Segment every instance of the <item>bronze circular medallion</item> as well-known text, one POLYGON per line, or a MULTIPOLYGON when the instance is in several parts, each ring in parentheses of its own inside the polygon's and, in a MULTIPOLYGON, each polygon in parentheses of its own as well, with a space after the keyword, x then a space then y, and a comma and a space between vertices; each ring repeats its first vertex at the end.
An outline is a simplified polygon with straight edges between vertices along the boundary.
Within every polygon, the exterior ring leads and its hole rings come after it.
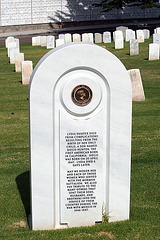
POLYGON ((85 106, 90 103, 90 102, 92 98, 92 91, 88 86, 84 85, 80 85, 76 86, 73 90, 71 95, 72 99, 72 100, 76 105, 81 106, 85 106))

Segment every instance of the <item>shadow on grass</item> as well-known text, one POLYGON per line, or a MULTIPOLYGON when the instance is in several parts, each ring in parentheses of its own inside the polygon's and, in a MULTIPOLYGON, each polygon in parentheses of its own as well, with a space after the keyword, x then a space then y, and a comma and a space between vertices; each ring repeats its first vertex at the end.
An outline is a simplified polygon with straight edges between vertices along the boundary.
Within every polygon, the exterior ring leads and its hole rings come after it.
POLYGON ((17 185, 21 198, 22 201, 25 209, 27 219, 28 221, 28 217, 30 214, 30 180, 29 171, 23 173, 18 176, 17 175, 16 181, 17 185))

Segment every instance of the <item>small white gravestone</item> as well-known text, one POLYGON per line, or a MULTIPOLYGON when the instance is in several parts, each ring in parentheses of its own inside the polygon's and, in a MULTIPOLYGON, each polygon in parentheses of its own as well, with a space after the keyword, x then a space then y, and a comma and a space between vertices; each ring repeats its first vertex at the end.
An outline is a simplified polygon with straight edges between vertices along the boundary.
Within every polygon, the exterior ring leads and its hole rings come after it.
POLYGON ((19 48, 20 48, 19 39, 15 38, 14 40, 16 43, 16 47, 19 48))
POLYGON ((126 42, 131 41, 129 40, 135 39, 135 31, 134 31, 131 29, 127 29, 126 32, 126 37, 125 38, 126 42))
POLYGON ((111 33, 107 31, 105 32, 103 32, 103 43, 111 43, 111 33))
POLYGON ((65 44, 64 39, 56 39, 56 47, 60 46, 61 45, 65 44))
POLYGON ((21 62, 24 61, 24 53, 15 53, 15 72, 21 72, 21 62))
POLYGON ((19 53, 19 48, 15 47, 16 48, 10 48, 9 54, 10 56, 10 64, 15 64, 15 53, 19 53))
POLYGON ((66 33, 64 37, 64 39, 65 43, 69 43, 72 42, 72 35, 70 33, 66 33))
POLYGON ((109 222, 129 219, 130 191, 131 142, 132 91, 131 83, 128 72, 118 58, 105 49, 94 44, 82 43, 76 43, 66 44, 50 51, 41 59, 35 68, 30 81, 30 152, 31 174, 32 230, 38 230, 53 229, 94 225, 97 222, 102 221, 102 206, 106 209, 106 213, 109 213, 109 222), (62 59, 68 59, 69 55, 70 61, 65 61, 62 68, 62 59), (104 68, 104 64, 108 66, 104 68))
POLYGON ((73 39, 73 42, 81 42, 81 35, 79 34, 74 34, 72 35, 73 39))
POLYGON ((6 41, 5 39, 5 45, 7 49, 8 47, 8 43, 10 42, 14 42, 14 37, 7 37, 6 41))
POLYGON ((89 41, 90 43, 94 43, 94 37, 93 33, 88 33, 89 41))
POLYGON ((136 34, 138 42, 140 43, 144 42, 144 34, 143 30, 136 30, 136 34))
POLYGON ((120 30, 121 31, 123 32, 123 38, 125 39, 126 34, 126 30, 129 28, 125 26, 118 26, 117 28, 116 26, 116 31, 120 30))
POLYGON ((32 75, 33 70, 33 66, 32 61, 22 61, 21 64, 22 80, 22 84, 24 85, 29 84, 31 73, 32 75))
POLYGON ((160 49, 159 44, 154 43, 150 43, 152 44, 149 44, 149 60, 158 60, 159 58, 160 53, 160 49))
POLYGON ((55 37, 53 36, 47 36, 47 44, 46 48, 49 49, 51 49, 55 47, 55 37))
POLYGON ((90 43, 88 42, 90 42, 89 38, 88 33, 83 33, 82 36, 82 42, 90 43))
POLYGON ((120 49, 124 48, 124 38, 122 37, 117 37, 119 38, 115 38, 115 49, 120 49))
POLYGON ((129 45, 130 55, 139 55, 139 43, 137 39, 133 39, 129 41, 129 45))
POLYGON ((160 35, 160 27, 157 27, 156 29, 156 33, 159 33, 160 35))
POLYGON ((41 46, 41 36, 37 36, 37 46, 41 46))
POLYGON ((37 37, 32 37, 32 46, 37 46, 37 37))
POLYGON ((149 39, 150 37, 150 31, 147 29, 143 29, 144 37, 144 39, 149 39))
POLYGON ((102 43, 102 34, 98 33, 95 33, 95 43, 102 43))
POLYGON ((63 34, 59 34, 58 37, 60 39, 65 39, 65 35, 63 34))
POLYGON ((156 43, 160 45, 160 34, 158 33, 154 34, 153 35, 153 43, 156 43))
POLYGON ((119 30, 118 30, 114 32, 113 33, 113 39, 114 41, 119 38, 121 38, 119 39, 123 38, 123 32, 119 30))
POLYGON ((143 87, 140 71, 139 69, 130 69, 132 70, 128 70, 129 75, 131 80, 132 86, 132 101, 144 101, 145 99, 145 97, 143 87))
POLYGON ((46 47, 47 43, 47 36, 41 36, 41 47, 46 47))
POLYGON ((13 42, 9 42, 7 46, 8 46, 8 50, 7 48, 8 53, 8 57, 10 57, 10 49, 12 48, 16 48, 16 42, 14 40, 13 42))

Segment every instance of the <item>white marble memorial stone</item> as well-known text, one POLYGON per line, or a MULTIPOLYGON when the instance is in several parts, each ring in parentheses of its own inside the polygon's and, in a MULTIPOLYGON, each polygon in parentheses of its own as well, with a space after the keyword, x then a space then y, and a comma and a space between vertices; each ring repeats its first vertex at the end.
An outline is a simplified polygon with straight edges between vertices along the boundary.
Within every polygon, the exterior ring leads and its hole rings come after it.
POLYGON ((59 34, 58 37, 60 39, 65 39, 65 35, 63 34, 59 34))
POLYGON ((66 33, 64 37, 64 39, 65 43, 69 43, 72 42, 72 35, 70 33, 66 33))
POLYGON ((150 37, 150 31, 147 29, 143 29, 144 37, 144 39, 149 39, 150 37))
POLYGON ((37 36, 37 46, 41 46, 41 36, 37 36))
POLYGON ((108 32, 103 32, 103 43, 111 43, 111 33, 107 31, 108 32))
POLYGON ((8 53, 8 57, 10 57, 10 49, 12 48, 16 48, 16 42, 14 40, 13 42, 9 42, 7 46, 8 46, 8 50, 7 48, 8 53))
POLYGON ((15 38, 14 40, 16 43, 16 47, 19 48, 20 48, 19 39, 15 38))
POLYGON ((157 27, 156 29, 156 33, 160 34, 160 27, 157 27))
POLYGON ((98 33, 95 33, 94 37, 95 35, 95 43, 102 43, 102 34, 98 33))
POLYGON ((10 64, 15 64, 15 53, 19 53, 19 48, 15 47, 16 48, 10 48, 9 54, 10 56, 10 64))
POLYGON ((82 43, 69 43, 54 49, 47 53, 39 62, 35 68, 30 81, 30 151, 31 173, 32 230, 41 230, 94 225, 97 222, 102 221, 102 206, 106 207, 106 212, 109 212, 109 222, 129 219, 130 187, 131 141, 132 92, 131 83, 128 73, 123 64, 112 54, 108 51, 94 44, 82 43), (69 58, 69 61, 63 61, 62 67, 62 60, 69 58), (109 66, 104 68, 104 63, 109 66))
POLYGON ((90 42, 88 33, 83 33, 82 36, 82 42, 90 43, 88 42, 90 42))
POLYGON ((159 44, 155 43, 151 43, 150 45, 149 43, 149 60, 158 60, 159 58, 160 53, 160 49, 159 44))
POLYGON ((15 53, 15 72, 21 72, 21 62, 24 61, 24 53, 15 53))
POLYGON ((123 38, 123 32, 119 30, 118 30, 114 32, 113 33, 113 39, 114 41, 119 38, 121 38, 119 39, 123 38))
POLYGON ((73 34, 72 37, 73 38, 73 42, 81 42, 81 35, 79 34, 73 34))
POLYGON ((126 29, 127 31, 128 27, 122 26, 118 26, 117 28, 116 26, 116 31, 120 31, 119 30, 123 32, 123 37, 125 40, 126 33, 126 29))
POLYGON ((47 44, 46 48, 49 49, 51 49, 55 47, 55 37, 53 36, 47 36, 47 44))
POLYGON ((88 33, 89 41, 90 43, 94 43, 94 37, 93 33, 88 33))
POLYGON ((115 38, 115 49, 120 49, 124 48, 124 38, 122 37, 117 37, 119 38, 115 38))
POLYGON ((156 43, 160 45, 160 34, 158 33, 154 34, 153 35, 153 43, 156 43))
POLYGON ((41 36, 41 47, 46 47, 47 45, 47 36, 41 36))
POLYGON ((143 30, 136 30, 136 34, 138 42, 140 43, 144 42, 144 34, 143 30))
POLYGON ((32 46, 37 46, 37 37, 32 37, 32 46))
POLYGON ((60 46, 61 45, 65 44, 64 39, 56 39, 56 47, 60 46))
POLYGON ((33 66, 32 61, 22 61, 21 64, 22 80, 22 84, 24 85, 29 84, 31 73, 32 75, 33 70, 33 66))
POLYGON ((129 41, 129 45, 130 55, 139 55, 139 43, 137 39, 133 39, 129 41))
POLYGON ((5 45, 7 49, 8 47, 8 43, 10 42, 14 42, 14 37, 7 37, 6 41, 5 39, 5 45))
POLYGON ((143 87, 140 71, 139 69, 130 69, 132 70, 128 70, 129 75, 131 80, 132 86, 132 101, 144 101, 145 99, 145 97, 143 87))
POLYGON ((127 42, 133 39, 135 39, 135 31, 131 30, 133 29, 128 29, 126 30, 126 34, 125 41, 127 42))

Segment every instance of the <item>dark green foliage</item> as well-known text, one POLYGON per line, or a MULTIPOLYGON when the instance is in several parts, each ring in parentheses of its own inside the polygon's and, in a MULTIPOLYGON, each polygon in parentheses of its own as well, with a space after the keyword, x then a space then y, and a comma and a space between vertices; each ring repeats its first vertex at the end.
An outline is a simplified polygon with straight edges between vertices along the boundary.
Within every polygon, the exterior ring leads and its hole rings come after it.
POLYGON ((127 7, 131 7, 135 6, 139 7, 143 9, 144 8, 160 7, 159 2, 158 0, 141 0, 137 1, 127 0, 101 0, 100 3, 93 4, 93 6, 97 7, 101 7, 101 10, 102 12, 109 11, 113 9, 122 9, 126 7, 127 5, 127 7))

